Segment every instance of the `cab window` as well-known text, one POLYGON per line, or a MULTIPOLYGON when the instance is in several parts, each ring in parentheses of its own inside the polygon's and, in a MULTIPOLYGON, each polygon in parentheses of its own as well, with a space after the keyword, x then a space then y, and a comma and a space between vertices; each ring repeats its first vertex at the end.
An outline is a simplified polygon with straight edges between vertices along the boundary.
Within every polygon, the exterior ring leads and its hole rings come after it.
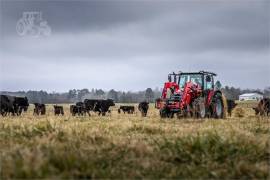
POLYGON ((202 86, 202 77, 201 75, 193 74, 189 74, 187 75, 181 75, 179 85, 181 89, 183 89, 186 83, 187 82, 191 82, 195 84, 199 84, 197 85, 202 86))

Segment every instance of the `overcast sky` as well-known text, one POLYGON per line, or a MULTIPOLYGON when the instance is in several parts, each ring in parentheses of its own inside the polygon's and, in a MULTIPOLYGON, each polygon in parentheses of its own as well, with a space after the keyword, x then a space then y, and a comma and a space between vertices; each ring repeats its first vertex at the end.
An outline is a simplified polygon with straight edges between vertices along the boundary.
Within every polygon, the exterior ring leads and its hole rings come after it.
POLYGON ((143 90, 147 88, 162 87, 167 78, 168 73, 174 71, 193 71, 206 70, 216 72, 223 86, 227 85, 244 88, 264 88, 270 84, 270 1, 204 1, 118 1, 67 1, 63 0, 53 1, 0 0, 0 29, 1 33, 0 40, 0 90, 43 90, 63 92, 70 89, 93 88, 124 90, 143 90), (41 36, 35 37, 28 34, 24 36, 19 36, 16 30, 16 25, 23 12, 34 11, 42 12, 42 19, 46 20, 52 31, 50 36, 41 36))

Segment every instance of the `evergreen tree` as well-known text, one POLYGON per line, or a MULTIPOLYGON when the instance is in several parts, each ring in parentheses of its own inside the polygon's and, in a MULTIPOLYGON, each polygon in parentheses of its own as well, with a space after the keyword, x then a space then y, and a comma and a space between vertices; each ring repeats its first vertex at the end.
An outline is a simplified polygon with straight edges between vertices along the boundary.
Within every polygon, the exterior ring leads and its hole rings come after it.
POLYGON ((151 88, 147 88, 145 92, 145 99, 149 102, 154 102, 154 93, 151 88))
POLYGON ((115 102, 119 102, 118 95, 118 93, 113 89, 112 89, 108 92, 107 97, 108 98, 115 100, 113 101, 115 102))

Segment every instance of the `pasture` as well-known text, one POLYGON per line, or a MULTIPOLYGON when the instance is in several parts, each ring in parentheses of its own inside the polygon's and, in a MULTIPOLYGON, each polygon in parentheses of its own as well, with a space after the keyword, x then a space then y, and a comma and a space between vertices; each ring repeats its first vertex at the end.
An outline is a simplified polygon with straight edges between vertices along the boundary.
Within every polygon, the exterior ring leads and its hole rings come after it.
POLYGON ((0 117, 0 147, 1 157, 0 161, 1 179, 12 178, 192 178, 214 178, 218 179, 225 178, 254 178, 269 179, 270 157, 270 118, 263 118, 254 116, 254 112, 248 107, 242 106, 245 113, 243 118, 231 117, 223 120, 209 119, 202 120, 194 119, 160 119, 158 111, 151 105, 147 117, 142 118, 139 112, 135 114, 117 114, 118 105, 112 108, 112 114, 100 117, 92 113, 92 117, 72 117, 69 113, 69 106, 64 104, 65 116, 53 116, 52 105, 47 106, 48 112, 45 116, 33 116, 33 106, 31 105, 28 112, 19 117, 0 117))

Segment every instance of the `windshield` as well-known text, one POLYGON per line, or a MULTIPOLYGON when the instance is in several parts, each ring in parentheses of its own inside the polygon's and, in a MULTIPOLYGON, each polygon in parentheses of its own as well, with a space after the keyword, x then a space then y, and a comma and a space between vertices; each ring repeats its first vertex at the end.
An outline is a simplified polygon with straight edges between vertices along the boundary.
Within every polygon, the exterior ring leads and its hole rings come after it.
POLYGON ((187 83, 185 82, 191 82, 195 84, 197 84, 201 86, 202 86, 202 75, 198 74, 187 74, 185 75, 181 75, 180 78, 179 86, 181 89, 184 88, 185 84, 187 83))

